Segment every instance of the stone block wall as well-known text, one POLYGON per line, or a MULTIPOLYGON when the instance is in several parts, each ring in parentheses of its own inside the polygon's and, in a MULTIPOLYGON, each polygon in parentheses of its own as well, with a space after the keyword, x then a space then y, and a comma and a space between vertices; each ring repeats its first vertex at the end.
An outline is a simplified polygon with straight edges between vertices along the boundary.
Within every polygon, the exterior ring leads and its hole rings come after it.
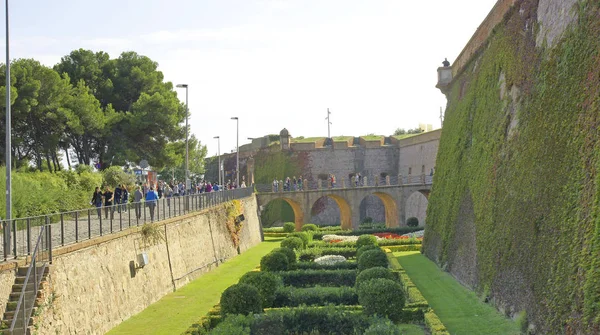
MULTIPOLYGON (((103 334, 130 317, 138 313, 162 297, 212 269, 216 259, 220 262, 238 255, 225 224, 225 216, 222 206, 164 221, 158 225, 166 239, 156 245, 145 247, 142 242, 139 228, 134 228, 115 234, 94 239, 72 246, 56 250, 50 274, 50 302, 43 306, 37 320, 38 334, 103 334), (147 252, 149 264, 137 270, 131 270, 140 252, 147 252)), ((261 239, 255 196, 242 200, 245 219, 243 223, 240 246, 242 252, 259 243, 261 239)), ((5 286, 12 285, 9 270, 0 274, 0 291, 5 286)))

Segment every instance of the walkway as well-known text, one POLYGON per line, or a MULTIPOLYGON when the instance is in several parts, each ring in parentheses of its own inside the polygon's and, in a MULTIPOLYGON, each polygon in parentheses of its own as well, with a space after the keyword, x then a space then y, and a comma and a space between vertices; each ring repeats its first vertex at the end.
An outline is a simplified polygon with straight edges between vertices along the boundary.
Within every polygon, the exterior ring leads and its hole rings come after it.
POLYGON ((400 252, 395 254, 408 275, 434 310, 451 334, 456 335, 471 335, 480 334, 491 335, 495 334, 502 335, 520 334, 517 324, 511 320, 504 317, 493 307, 480 301, 474 292, 462 286, 449 274, 439 269, 437 265, 418 252, 400 252))
POLYGON ((264 242, 229 260, 210 272, 203 275, 179 290, 167 295, 138 314, 127 320, 106 334, 111 335, 162 334, 181 334, 208 312, 213 306, 219 302, 221 294, 226 288, 236 283, 242 275, 258 266, 263 255, 278 247, 282 239, 272 239, 266 238, 264 242))

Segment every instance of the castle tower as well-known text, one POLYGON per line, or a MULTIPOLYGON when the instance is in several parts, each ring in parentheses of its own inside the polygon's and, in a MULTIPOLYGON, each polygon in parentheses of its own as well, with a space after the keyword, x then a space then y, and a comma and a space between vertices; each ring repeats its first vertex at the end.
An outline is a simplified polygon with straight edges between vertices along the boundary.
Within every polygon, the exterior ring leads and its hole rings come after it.
POLYGON ((281 149, 284 150, 289 150, 290 148, 290 135, 287 129, 285 127, 280 133, 280 139, 281 149))

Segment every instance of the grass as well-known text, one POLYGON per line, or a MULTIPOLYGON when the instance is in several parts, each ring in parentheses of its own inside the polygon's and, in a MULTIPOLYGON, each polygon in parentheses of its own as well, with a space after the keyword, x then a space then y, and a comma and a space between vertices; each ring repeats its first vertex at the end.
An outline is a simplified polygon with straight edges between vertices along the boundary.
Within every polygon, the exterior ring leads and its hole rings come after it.
POLYGON ((380 135, 365 135, 360 137, 367 141, 381 140, 384 136, 380 135))
POLYGON ((325 137, 309 137, 307 138, 297 139, 293 139, 293 141, 291 142, 298 143, 311 143, 316 142, 320 140, 325 139, 325 137))
POLYGON ((229 260, 210 272, 203 275, 177 291, 167 295, 138 314, 132 317, 110 331, 108 335, 131 334, 179 334, 183 332, 208 312, 212 306, 219 302, 221 294, 226 288, 236 283, 241 276, 259 265, 261 257, 275 248, 279 247, 280 239, 273 239, 265 238, 265 241, 234 258, 229 260))
POLYGON ((421 134, 423 133, 418 133, 420 134, 409 134, 395 135, 391 136, 399 140, 402 139, 410 137, 421 134))
POLYGON ((425 333, 424 329, 420 326, 412 324, 402 324, 398 326, 401 330, 403 335, 424 335, 425 333))
POLYGON ((337 137, 333 137, 333 141, 336 142, 346 142, 352 139, 354 139, 354 137, 350 136, 335 136, 337 137))
POLYGON ((394 254, 408 275, 420 291, 451 334, 484 334, 488 335, 497 334, 505 335, 514 334, 520 334, 517 324, 511 320, 504 317, 493 307, 480 301, 476 294, 461 285, 449 274, 440 270, 437 265, 418 252, 400 252, 394 254))

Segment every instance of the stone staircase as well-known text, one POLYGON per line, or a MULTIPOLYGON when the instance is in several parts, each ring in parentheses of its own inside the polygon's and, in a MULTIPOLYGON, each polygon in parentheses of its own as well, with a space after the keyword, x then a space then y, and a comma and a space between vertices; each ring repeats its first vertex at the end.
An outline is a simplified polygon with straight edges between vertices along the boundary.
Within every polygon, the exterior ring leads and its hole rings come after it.
MULTIPOLYGON (((17 274, 10 295, 2 321, 0 324, 0 335, 10 335, 9 329, 14 317, 16 309, 25 280, 27 273, 29 267, 19 267, 17 270, 17 274)), ((32 334, 32 330, 34 322, 34 315, 36 310, 43 300, 43 293, 46 286, 50 268, 46 267, 44 272, 37 292, 34 292, 34 283, 30 279, 25 292, 25 298, 29 300, 34 299, 36 300, 32 309, 27 328, 23 330, 22 321, 22 313, 18 316, 20 320, 16 321, 21 324, 16 326, 12 334, 15 335, 27 335, 32 334)))

